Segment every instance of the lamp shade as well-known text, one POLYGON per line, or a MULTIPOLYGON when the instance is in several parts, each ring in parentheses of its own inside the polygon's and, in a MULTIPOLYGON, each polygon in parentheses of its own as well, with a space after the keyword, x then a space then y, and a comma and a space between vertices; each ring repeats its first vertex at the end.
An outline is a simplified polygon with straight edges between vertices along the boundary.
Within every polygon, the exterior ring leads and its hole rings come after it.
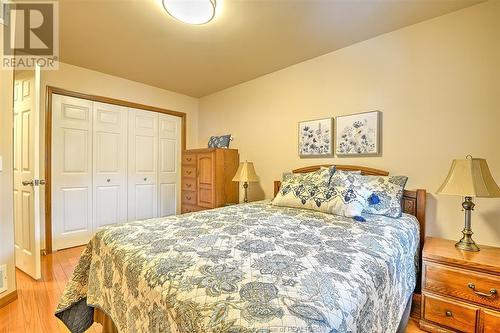
POLYGON ((486 197, 491 198, 496 197, 500 197, 500 189, 494 180, 491 174, 485 159, 475 158, 468 158, 464 159, 458 159, 453 161, 448 175, 443 184, 438 190, 437 194, 443 194, 474 197, 486 197))
POLYGON ((259 181, 259 179, 255 172, 255 170, 252 162, 248 162, 246 161, 242 163, 241 162, 236 173, 232 180, 232 181, 245 182, 255 182, 259 181))

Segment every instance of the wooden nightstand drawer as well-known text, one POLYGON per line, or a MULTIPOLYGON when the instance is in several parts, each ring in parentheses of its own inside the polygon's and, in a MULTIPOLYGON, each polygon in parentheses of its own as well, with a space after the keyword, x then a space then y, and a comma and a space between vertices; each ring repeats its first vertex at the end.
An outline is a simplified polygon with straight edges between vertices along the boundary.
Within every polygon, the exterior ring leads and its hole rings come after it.
POLYGON ((430 296, 426 294, 423 301, 424 311, 423 315, 425 320, 463 332, 475 332, 477 313, 478 308, 455 302, 446 300, 445 298, 430 296))
POLYGON ((496 312, 487 310, 485 310, 483 314, 484 329, 484 333, 488 333, 499 332, 500 330, 500 312, 496 312))
POLYGON ((500 277, 492 275, 475 272, 429 262, 425 262, 424 267, 425 280, 424 288, 425 290, 458 298, 463 300, 476 302, 476 303, 496 308, 500 308, 500 296, 498 293, 500 290, 500 277))

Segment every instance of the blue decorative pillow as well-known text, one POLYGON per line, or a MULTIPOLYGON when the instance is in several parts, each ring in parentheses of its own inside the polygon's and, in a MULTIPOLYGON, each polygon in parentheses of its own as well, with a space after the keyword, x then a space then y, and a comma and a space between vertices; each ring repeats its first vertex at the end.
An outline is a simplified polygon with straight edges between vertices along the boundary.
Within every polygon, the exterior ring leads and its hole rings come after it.
POLYGON ((208 148, 229 148, 230 143, 231 139, 231 135, 229 133, 228 135, 218 136, 211 136, 208 143, 208 148))
POLYGON ((405 176, 367 176, 359 174, 336 174, 332 178, 331 186, 337 185, 337 183, 341 183, 345 186, 352 187, 358 189, 362 188, 368 191, 370 194, 367 200, 367 204, 363 212, 371 214, 380 215, 397 218, 402 215, 402 200, 406 183, 408 178, 405 176))

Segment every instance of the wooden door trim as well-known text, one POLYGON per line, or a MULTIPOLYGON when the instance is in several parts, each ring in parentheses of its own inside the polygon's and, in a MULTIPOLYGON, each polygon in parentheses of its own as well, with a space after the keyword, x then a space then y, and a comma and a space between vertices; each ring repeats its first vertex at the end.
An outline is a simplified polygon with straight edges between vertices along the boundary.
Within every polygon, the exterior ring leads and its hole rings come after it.
POLYGON ((107 97, 88 94, 68 90, 52 86, 46 86, 45 121, 45 181, 46 179, 45 191, 45 254, 52 253, 52 206, 51 195, 52 191, 51 184, 51 180, 52 134, 52 95, 55 94, 89 100, 94 102, 98 102, 138 109, 160 113, 175 116, 181 118, 181 151, 186 150, 186 125, 187 117, 186 113, 170 110, 148 105, 107 97))
POLYGON ((17 289, 13 291, 0 298, 0 308, 1 308, 18 299, 18 296, 17 289))

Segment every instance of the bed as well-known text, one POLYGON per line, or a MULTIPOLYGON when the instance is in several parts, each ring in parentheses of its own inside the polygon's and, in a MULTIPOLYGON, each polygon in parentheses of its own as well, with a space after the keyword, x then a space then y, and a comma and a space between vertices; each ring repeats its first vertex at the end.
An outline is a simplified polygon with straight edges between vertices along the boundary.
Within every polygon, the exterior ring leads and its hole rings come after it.
MULTIPOLYGON (((418 256, 425 231, 425 190, 405 191, 403 206, 405 214, 397 219, 380 216, 366 216, 366 222, 358 222, 349 218, 307 210, 272 206, 265 201, 164 218, 110 226, 96 233, 85 249, 59 303, 56 314, 72 332, 83 332, 95 321, 102 323, 106 331, 116 332, 264 333, 285 332, 394 332, 401 328, 401 319, 407 317, 408 305, 418 280, 418 256)), ((352 166, 336 166, 342 170, 361 170, 362 174, 387 175, 386 171, 352 166)), ((319 166, 294 170, 295 173, 318 170, 319 166)), ((275 192, 280 183, 275 182, 275 192)))

